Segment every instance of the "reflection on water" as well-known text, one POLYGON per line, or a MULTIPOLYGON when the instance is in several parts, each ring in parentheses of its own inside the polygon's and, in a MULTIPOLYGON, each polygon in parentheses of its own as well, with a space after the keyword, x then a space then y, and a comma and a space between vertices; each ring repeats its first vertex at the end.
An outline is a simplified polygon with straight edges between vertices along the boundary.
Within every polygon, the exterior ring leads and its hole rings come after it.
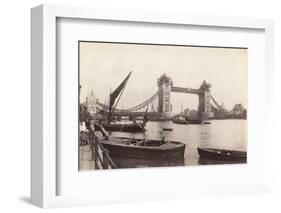
POLYGON ((111 136, 127 136, 136 138, 157 139, 162 139, 163 136, 168 140, 174 141, 178 141, 186 144, 185 157, 185 165, 212 164, 216 164, 227 163, 227 162, 203 160, 199 158, 197 151, 198 146, 204 147, 224 149, 247 151, 247 120, 212 120, 210 125, 189 125, 175 124, 170 121, 162 122, 148 122, 146 126, 146 132, 142 133, 129 133, 113 132, 111 136), (163 128, 172 128, 174 131, 163 131, 163 128))

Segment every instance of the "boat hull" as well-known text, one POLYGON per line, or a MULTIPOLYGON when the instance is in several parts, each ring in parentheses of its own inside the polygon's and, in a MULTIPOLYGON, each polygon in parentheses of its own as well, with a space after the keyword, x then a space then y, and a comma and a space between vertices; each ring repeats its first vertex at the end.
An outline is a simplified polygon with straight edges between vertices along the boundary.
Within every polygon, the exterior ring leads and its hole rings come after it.
MULTIPOLYGON (((106 131, 112 131, 129 132, 144 132, 145 130, 144 125, 140 124, 104 124, 103 126, 106 131)), ((100 130, 98 126, 97 129, 98 130, 100 130)))
POLYGON ((247 154, 246 152, 230 150, 218 149, 205 148, 201 148, 197 147, 198 153, 201 159, 217 160, 226 161, 243 162, 247 162, 247 154))
POLYGON ((119 168, 143 167, 156 166, 167 166, 184 165, 184 160, 185 144, 177 142, 168 142, 158 147, 130 145, 116 143, 113 138, 108 141, 106 140, 101 142, 105 149, 109 150, 109 155, 119 168))
POLYGON ((188 124, 188 122, 184 120, 173 120, 172 122, 176 124, 185 124, 183 125, 188 124))

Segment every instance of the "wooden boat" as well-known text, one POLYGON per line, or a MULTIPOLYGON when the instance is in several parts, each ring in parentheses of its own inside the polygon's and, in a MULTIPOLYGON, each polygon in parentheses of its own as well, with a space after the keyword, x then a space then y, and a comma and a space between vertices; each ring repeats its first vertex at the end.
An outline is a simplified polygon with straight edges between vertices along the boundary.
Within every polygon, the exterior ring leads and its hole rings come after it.
POLYGON ((200 149, 199 147, 197 148, 200 158, 207 159, 216 160, 231 161, 235 161, 246 162, 247 160, 247 152, 243 151, 229 150, 222 149, 206 148, 201 147, 200 149))
POLYGON ((164 138, 161 140, 154 140, 136 139, 124 137, 111 137, 113 138, 101 140, 103 147, 109 151, 109 154, 112 159, 119 168, 141 167, 158 166, 184 165, 184 160, 185 144, 180 142, 170 141, 165 141, 164 138))

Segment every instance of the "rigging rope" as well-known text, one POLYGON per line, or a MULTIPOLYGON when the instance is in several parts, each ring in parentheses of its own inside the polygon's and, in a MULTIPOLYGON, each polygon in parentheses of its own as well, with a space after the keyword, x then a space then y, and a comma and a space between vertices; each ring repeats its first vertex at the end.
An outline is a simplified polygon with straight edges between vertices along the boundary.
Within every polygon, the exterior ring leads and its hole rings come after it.
POLYGON ((215 105, 214 107, 212 104, 212 107, 224 112, 227 112, 227 110, 221 105, 217 103, 217 102, 211 94, 211 98, 215 105))

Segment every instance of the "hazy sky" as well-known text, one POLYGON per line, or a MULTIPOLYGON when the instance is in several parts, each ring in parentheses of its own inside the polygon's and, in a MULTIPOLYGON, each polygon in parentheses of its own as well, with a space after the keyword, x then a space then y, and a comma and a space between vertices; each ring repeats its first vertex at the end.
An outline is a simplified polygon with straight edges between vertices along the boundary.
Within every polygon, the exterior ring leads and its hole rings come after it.
MULTIPOLYGON (((223 102, 225 107, 230 110, 235 103, 241 103, 247 108, 247 49, 217 48, 195 47, 179 46, 147 45, 104 43, 80 42, 80 83, 82 87, 81 94, 81 101, 84 101, 86 96, 93 90, 96 97, 102 102, 108 103, 110 89, 113 91, 124 79, 130 71, 133 71, 121 98, 117 108, 129 108, 139 104, 153 95, 157 90, 157 79, 164 73, 173 79, 174 86, 194 88, 199 88, 204 79, 212 84, 211 93, 219 103, 223 102)), ((198 105, 198 99, 197 95, 172 93, 171 98, 174 113, 181 111, 181 102, 184 108, 196 109, 198 105)))

